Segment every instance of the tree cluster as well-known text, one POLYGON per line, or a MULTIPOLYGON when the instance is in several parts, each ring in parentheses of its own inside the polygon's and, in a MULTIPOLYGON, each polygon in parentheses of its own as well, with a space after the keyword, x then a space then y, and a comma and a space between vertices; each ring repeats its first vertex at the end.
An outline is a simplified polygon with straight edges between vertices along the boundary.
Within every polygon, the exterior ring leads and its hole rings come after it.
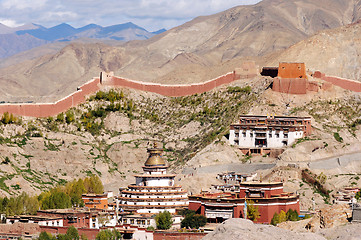
POLYGON ((278 215, 278 213, 275 213, 271 221, 271 224, 275 226, 280 223, 287 221, 296 221, 300 220, 298 212, 295 210, 289 209, 287 212, 287 213, 282 210, 281 211, 278 215))
POLYGON ((122 239, 122 234, 118 231, 115 229, 111 230, 107 229, 103 230, 101 230, 96 236, 96 240, 115 240, 122 239))
POLYGON ((80 238, 79 235, 78 231, 74 226, 70 226, 67 231, 66 234, 59 234, 56 236, 52 236, 51 234, 44 231, 40 233, 38 240, 80 240, 78 239, 84 240, 88 240, 88 238, 84 235, 83 234, 80 238))
POLYGON ((197 228, 205 226, 207 222, 207 218, 205 216, 198 214, 196 214, 196 212, 192 210, 187 210, 189 209, 181 211, 181 215, 185 218, 181 221, 181 227, 184 228, 199 229, 197 228))
POLYGON ((8 114, 10 113, 7 112, 3 113, 2 118, 1 116, 0 122, 4 124, 10 124, 18 122, 18 119, 14 116, 12 115, 14 114, 8 114))
POLYGON ((27 193, 23 193, 18 196, 9 198, 0 198, 0 213, 8 215, 35 214, 39 208, 44 210, 47 209, 60 209, 69 208, 73 206, 78 207, 84 206, 82 198, 82 194, 89 193, 101 194, 105 190, 102 183, 98 176, 93 175, 84 179, 75 180, 66 184, 65 186, 59 186, 48 191, 44 192, 37 196, 30 197, 27 193))

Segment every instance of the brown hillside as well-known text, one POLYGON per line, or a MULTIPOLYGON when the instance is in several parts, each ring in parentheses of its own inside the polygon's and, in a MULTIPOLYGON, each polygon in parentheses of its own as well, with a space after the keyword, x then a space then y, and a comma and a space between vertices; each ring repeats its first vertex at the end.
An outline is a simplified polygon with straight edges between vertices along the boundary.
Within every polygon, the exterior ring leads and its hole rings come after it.
POLYGON ((144 81, 157 81, 171 83, 196 82, 207 80, 224 73, 233 66, 238 64, 231 60, 242 58, 246 56, 261 56, 275 51, 284 49, 293 44, 320 30, 336 27, 354 22, 360 17, 360 0, 345 1, 335 0, 328 0, 316 1, 306 0, 302 1, 296 0, 283 1, 279 0, 265 0, 255 5, 236 7, 214 15, 199 17, 178 27, 172 29, 146 41, 134 41, 118 47, 112 47, 102 44, 87 44, 73 43, 54 55, 26 61, 0 70, 0 84, 8 87, 0 89, 2 100, 18 101, 29 100, 29 95, 34 97, 30 100, 41 101, 62 97, 72 92, 76 87, 93 77, 98 75, 101 70, 110 70, 121 76, 144 81))
POLYGON ((360 55, 361 49, 361 23, 358 23, 334 29, 324 31, 310 38, 300 42, 291 47, 275 58, 268 62, 271 65, 278 65, 278 61, 288 61, 305 62, 307 67, 311 70, 319 70, 329 75, 333 75, 361 81, 361 71, 359 67, 361 63, 361 59, 360 55))

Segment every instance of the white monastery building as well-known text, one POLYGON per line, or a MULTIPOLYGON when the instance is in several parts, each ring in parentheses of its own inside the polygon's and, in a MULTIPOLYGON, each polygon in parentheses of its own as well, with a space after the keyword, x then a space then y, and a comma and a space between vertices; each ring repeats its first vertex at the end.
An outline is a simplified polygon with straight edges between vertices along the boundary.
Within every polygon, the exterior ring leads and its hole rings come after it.
POLYGON ((296 140, 307 136, 311 134, 311 117, 299 117, 277 116, 273 116, 241 115, 240 118, 239 123, 230 125, 229 141, 231 145, 236 145, 240 147, 242 151, 246 154, 256 153, 260 154, 265 153, 269 153, 272 149, 283 148, 293 144, 296 140))

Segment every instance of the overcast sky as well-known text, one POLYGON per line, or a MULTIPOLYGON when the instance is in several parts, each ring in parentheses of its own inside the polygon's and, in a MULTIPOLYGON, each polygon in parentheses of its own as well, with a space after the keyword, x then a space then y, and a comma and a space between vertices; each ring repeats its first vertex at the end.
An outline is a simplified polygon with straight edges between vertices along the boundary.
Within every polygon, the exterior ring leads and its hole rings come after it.
POLYGON ((75 27, 81 27, 88 24, 93 23, 104 26, 108 26, 128 22, 132 22, 150 31, 154 31, 163 28, 169 29, 182 24, 198 16, 212 14, 240 5, 255 4, 261 0, 96 0, 0 0, 0 23, 13 27, 29 23, 34 23, 42 25, 46 27, 51 27, 63 23, 67 23, 75 27))

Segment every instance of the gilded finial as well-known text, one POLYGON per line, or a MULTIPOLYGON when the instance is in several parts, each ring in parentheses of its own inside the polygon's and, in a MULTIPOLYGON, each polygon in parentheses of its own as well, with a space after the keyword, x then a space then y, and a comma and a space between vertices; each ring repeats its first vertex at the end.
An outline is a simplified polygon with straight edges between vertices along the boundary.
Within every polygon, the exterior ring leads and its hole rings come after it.
POLYGON ((158 146, 157 142, 154 142, 153 146, 155 147, 153 148, 157 148, 158 146))

